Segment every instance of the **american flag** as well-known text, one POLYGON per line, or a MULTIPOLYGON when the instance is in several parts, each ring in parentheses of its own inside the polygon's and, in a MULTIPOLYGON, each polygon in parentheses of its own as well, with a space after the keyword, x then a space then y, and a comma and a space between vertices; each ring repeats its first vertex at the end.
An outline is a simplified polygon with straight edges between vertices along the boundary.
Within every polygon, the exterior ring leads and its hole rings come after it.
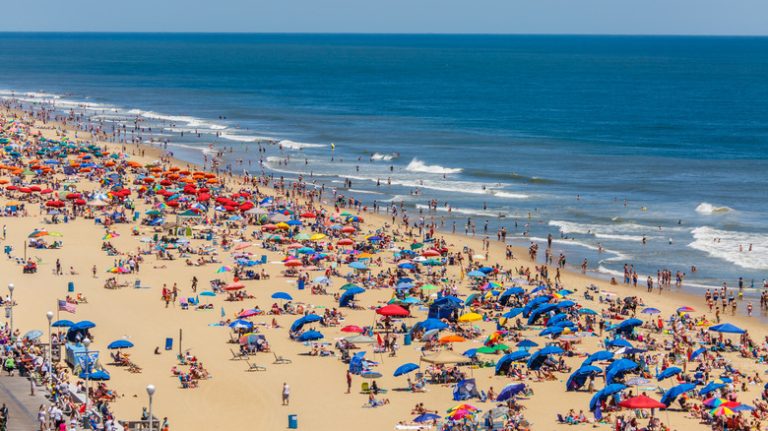
POLYGON ((64 300, 58 300, 58 310, 68 312, 73 314, 76 313, 76 308, 75 304, 70 303, 64 300))

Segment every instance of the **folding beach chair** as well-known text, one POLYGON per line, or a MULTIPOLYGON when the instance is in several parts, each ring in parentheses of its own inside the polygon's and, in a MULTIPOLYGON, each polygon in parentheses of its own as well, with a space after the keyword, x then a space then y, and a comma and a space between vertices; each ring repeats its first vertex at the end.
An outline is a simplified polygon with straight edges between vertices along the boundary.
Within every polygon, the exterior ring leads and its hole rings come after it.
POLYGON ((256 364, 252 364, 251 362, 246 359, 246 362, 249 367, 246 371, 266 371, 266 367, 260 366, 256 364))
POLYGON ((247 359, 248 357, 248 355, 242 352, 236 352, 230 348, 230 351, 233 357, 232 360, 236 360, 247 359))
POLYGON ((292 362, 292 360, 279 356, 275 353, 273 351, 273 354, 275 358, 274 364, 291 364, 292 362))

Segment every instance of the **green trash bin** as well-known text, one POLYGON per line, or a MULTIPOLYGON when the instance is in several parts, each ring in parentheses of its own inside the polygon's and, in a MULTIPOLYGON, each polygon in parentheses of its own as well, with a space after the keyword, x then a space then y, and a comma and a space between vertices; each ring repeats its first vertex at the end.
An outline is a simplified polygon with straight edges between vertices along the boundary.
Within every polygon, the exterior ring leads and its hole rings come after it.
POLYGON ((288 416, 288 428, 291 429, 297 429, 298 427, 298 422, 297 415, 295 414, 291 414, 289 415, 288 416))

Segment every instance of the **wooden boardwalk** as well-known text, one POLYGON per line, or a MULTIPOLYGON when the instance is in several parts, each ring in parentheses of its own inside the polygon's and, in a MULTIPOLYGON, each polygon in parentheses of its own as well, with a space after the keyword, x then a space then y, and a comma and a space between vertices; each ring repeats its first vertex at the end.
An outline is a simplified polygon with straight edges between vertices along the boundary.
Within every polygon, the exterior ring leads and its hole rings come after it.
POLYGON ((3 373, 0 377, 0 403, 4 403, 8 409, 9 415, 8 431, 33 431, 39 429, 37 421, 37 412, 41 404, 42 405, 48 406, 48 401, 44 396, 44 392, 42 388, 36 387, 34 396, 30 395, 30 381, 25 378, 17 376, 10 377, 3 373))

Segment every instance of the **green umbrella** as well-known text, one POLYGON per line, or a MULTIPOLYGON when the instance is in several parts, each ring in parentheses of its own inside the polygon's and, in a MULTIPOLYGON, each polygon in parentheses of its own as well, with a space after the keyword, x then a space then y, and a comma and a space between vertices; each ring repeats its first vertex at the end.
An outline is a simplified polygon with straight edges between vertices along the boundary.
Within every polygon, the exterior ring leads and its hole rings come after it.
POLYGON ((425 245, 422 243, 415 243, 410 245, 410 249, 413 250, 419 249, 423 247, 425 245))
POLYGON ((427 291, 431 290, 435 290, 439 289, 438 287, 432 284, 426 284, 422 286, 421 285, 421 289, 427 291))

